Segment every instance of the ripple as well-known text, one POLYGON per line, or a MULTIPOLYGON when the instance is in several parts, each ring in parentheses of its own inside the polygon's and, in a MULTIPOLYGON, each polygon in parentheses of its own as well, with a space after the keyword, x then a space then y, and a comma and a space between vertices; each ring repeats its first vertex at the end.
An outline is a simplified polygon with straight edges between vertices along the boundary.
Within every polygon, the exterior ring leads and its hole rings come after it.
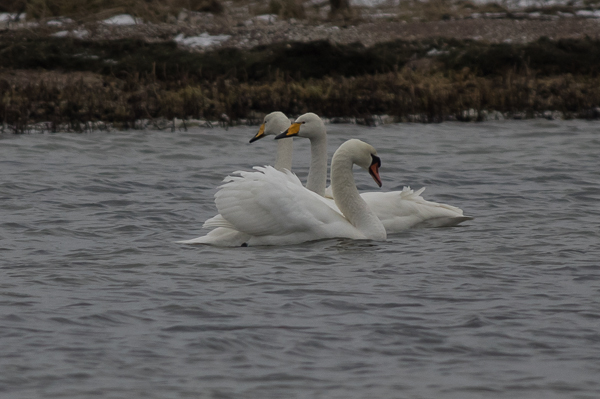
MULTIPOLYGON (((321 397, 325 398, 406 397, 480 398, 485 397, 599 397, 600 344, 598 295, 600 276, 598 230, 600 187, 597 177, 597 124, 578 121, 420 125, 405 124, 369 129, 360 126, 330 125, 329 154, 348 137, 359 137, 379 148, 386 172, 384 189, 428 186, 423 198, 458 205, 476 218, 461 228, 418 229, 391 235, 386 242, 327 240, 277 248, 218 248, 182 246, 173 242, 202 234, 202 222, 216 213, 213 196, 224 175, 273 160, 274 142, 246 145, 256 128, 192 129, 187 132, 119 132, 84 134, 25 135, 3 141, 0 151, 4 179, 0 184, 1 315, 0 390, 8 396, 78 398, 92 396, 127 397, 321 397)), ((310 145, 297 139, 294 168, 305 179, 310 145)), ((356 168, 358 186, 373 192, 368 175, 356 168)))

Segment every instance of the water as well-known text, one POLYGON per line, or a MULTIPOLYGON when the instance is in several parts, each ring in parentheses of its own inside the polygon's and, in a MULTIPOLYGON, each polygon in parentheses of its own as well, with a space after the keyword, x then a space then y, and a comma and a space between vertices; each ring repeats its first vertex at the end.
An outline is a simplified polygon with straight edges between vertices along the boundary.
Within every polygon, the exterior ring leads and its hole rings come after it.
MULTIPOLYGON (((383 163, 381 170, 385 190, 426 186, 424 198, 458 206, 475 218, 461 227, 413 230, 389 237, 387 242, 322 241, 287 247, 221 248, 185 246, 173 242, 202 235, 201 223, 216 212, 212 197, 222 178, 231 171, 273 161, 274 142, 267 139, 247 145, 257 127, 176 132, 133 132, 0 136, 0 393, 3 398, 465 398, 595 398, 600 396, 600 201, 598 123, 582 121, 529 121, 476 124, 396 125, 374 128, 329 124, 331 153, 345 138, 358 137, 377 147, 383 163)), ((296 140, 295 167, 300 177, 307 175, 308 141, 296 140)), ((377 190, 366 172, 354 169, 360 189, 377 190)))

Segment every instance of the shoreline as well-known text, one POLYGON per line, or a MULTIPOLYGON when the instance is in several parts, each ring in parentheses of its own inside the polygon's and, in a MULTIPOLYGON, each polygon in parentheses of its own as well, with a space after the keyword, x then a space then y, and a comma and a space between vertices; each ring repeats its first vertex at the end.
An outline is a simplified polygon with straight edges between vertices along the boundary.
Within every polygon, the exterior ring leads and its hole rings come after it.
MULTIPOLYGON (((186 131, 193 128, 204 128, 208 129, 219 128, 227 130, 239 126, 246 126, 259 127, 263 119, 241 119, 232 121, 224 120, 178 119, 168 120, 164 118, 159 118, 152 120, 144 119, 136 120, 129 124, 124 124, 99 121, 90 121, 76 125, 66 123, 55 127, 51 121, 43 121, 29 124, 17 129, 14 125, 0 124, 0 134, 40 134, 63 133, 85 133, 133 130, 168 131, 186 131)), ((430 121, 427 115, 411 115, 401 118, 385 115, 372 115, 366 118, 356 117, 321 117, 325 125, 336 124, 347 124, 374 127, 402 123, 423 124, 453 122, 464 123, 478 123, 508 121, 543 120, 551 121, 572 120, 600 120, 600 107, 588 110, 577 117, 568 117, 557 111, 547 111, 530 115, 521 112, 505 113, 494 111, 478 113, 473 109, 465 110, 459 118, 452 116, 441 120, 430 121)), ((294 120, 298 115, 289 115, 290 120, 294 120)))
POLYGON ((153 125, 163 127, 174 120, 213 121, 240 124, 250 123, 277 109, 292 117, 310 111, 329 119, 355 120, 365 124, 408 122, 479 121, 494 119, 520 119, 541 117, 548 119, 600 119, 600 19, 530 13, 536 18, 501 15, 490 13, 458 19, 408 22, 389 18, 382 20, 365 19, 342 25, 326 22, 241 17, 233 12, 224 16, 188 12, 170 24, 137 23, 109 26, 98 21, 82 25, 73 21, 26 28, 13 27, 0 32, 0 120, 0 131, 26 132, 38 129, 84 131, 90 122, 120 128, 153 125))

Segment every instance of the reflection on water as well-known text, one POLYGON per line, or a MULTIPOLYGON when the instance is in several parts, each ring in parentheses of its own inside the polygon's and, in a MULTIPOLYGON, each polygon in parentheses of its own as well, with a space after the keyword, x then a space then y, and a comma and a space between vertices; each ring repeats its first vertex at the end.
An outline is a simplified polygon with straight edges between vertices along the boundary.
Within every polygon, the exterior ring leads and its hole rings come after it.
MULTIPOLYGON (((232 171, 273 162, 275 142, 246 143, 256 128, 150 132, 0 136, 0 216, 0 307, 0 391, 11 397, 251 397, 362 398, 366 397, 523 398, 590 398, 600 396, 600 334, 598 330, 600 277, 600 195, 597 123, 581 121, 527 121, 477 124, 395 125, 367 129, 359 126, 328 125, 330 154, 347 138, 359 138, 375 146, 382 158, 383 190, 427 187, 423 198, 458 206, 476 219, 458 228, 408 230, 381 243, 329 240, 277 248, 219 248, 182 246, 173 242, 202 235, 201 223, 216 213, 212 197, 224 177, 232 171)), ((297 140, 294 166, 301 179, 306 177, 309 150, 307 141, 297 140)), ((375 190, 367 173, 355 173, 360 189, 375 190)))

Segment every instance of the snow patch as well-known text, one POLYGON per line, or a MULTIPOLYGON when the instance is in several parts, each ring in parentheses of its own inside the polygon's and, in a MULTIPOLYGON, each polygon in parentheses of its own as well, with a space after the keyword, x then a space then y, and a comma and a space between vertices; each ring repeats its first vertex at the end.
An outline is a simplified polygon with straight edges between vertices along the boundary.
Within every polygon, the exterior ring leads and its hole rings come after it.
POLYGON ((51 34, 51 36, 59 38, 72 37, 79 39, 83 39, 89 35, 89 31, 88 31, 84 29, 79 29, 81 30, 76 30, 70 31, 66 30, 64 31, 60 31, 53 34, 51 34))
POLYGON ((600 18, 600 10, 588 11, 590 10, 578 10, 576 13, 577 16, 588 18, 600 18))
POLYGON ((229 40, 230 35, 218 35, 212 36, 205 32, 199 36, 194 36, 185 38, 184 34, 180 34, 173 39, 176 42, 182 45, 190 47, 200 47, 204 48, 209 47, 220 44, 225 41, 229 40))
POLYGON ((260 15, 253 18, 254 20, 267 23, 273 23, 277 21, 278 16, 274 14, 263 14, 265 15, 260 15))
POLYGON ((59 18, 52 20, 47 21, 46 24, 48 26, 54 26, 58 27, 62 26, 66 24, 71 24, 75 22, 72 19, 63 17, 59 17, 59 18))
POLYGON ((139 18, 137 19, 128 14, 120 14, 104 20, 101 22, 107 25, 116 25, 123 26, 139 24, 142 22, 139 18))
POLYGON ((439 50, 434 48, 427 52, 427 53, 428 56, 433 57, 448 54, 448 51, 439 50))
POLYGON ((0 22, 7 22, 19 20, 20 21, 24 21, 26 18, 26 14, 24 13, 19 14, 13 13, 0 13, 0 22))
POLYGON ((19 14, 13 13, 0 13, 0 26, 1 28, 5 28, 12 24, 16 23, 20 26, 22 26, 26 18, 26 14, 24 13, 19 14))
POLYGON ((567 18, 573 18, 574 16, 574 14, 565 12, 558 11, 557 15, 560 17, 567 18))

